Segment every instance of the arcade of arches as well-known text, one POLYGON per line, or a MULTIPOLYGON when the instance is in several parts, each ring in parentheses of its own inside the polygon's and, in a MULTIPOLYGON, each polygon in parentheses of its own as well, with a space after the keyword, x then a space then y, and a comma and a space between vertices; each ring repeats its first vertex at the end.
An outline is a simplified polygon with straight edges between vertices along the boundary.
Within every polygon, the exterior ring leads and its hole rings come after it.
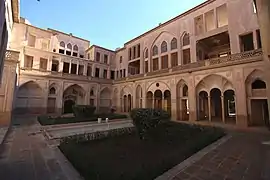
POLYGON ((122 112, 128 112, 133 108, 154 108, 163 109, 169 112, 172 116, 173 120, 184 121, 204 121, 234 124, 242 126, 262 126, 269 125, 269 118, 266 91, 266 82, 262 74, 262 72, 255 70, 244 80, 243 90, 238 90, 239 84, 234 84, 223 76, 217 75, 211 75, 207 76, 197 83, 196 87, 191 87, 186 81, 181 80, 173 86, 176 89, 162 88, 156 87, 156 89, 150 89, 147 87, 143 90, 142 85, 138 85, 134 91, 130 90, 122 89, 120 96, 121 101, 120 108, 122 112), (191 109, 195 112, 195 116, 191 116, 191 109), (242 117, 246 118, 243 121, 242 117), (193 96, 192 92, 195 92, 193 96))

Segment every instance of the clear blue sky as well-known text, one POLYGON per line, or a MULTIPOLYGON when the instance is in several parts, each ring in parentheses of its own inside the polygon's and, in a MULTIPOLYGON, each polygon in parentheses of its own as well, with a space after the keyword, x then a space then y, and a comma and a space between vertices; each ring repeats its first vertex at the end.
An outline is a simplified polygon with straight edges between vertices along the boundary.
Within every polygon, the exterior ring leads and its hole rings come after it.
POLYGON ((113 50, 118 47, 122 47, 124 43, 155 27, 160 23, 162 23, 205 1, 206 0, 40 0, 40 3, 36 0, 21 0, 21 16, 29 20, 32 25, 44 28, 51 28, 68 33, 72 33, 76 36, 89 40, 91 44, 94 44, 108 48, 113 50))

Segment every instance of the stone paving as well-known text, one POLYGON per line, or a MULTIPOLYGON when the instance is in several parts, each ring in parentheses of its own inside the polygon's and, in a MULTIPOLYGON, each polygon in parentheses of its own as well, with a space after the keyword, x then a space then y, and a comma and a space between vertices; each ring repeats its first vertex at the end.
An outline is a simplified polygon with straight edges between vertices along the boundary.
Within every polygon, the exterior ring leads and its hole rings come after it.
MULTIPOLYGON (((56 147, 49 144, 49 143, 40 132, 40 128, 36 123, 35 118, 27 118, 21 119, 16 119, 15 124, 9 132, 7 138, 4 142, 0 158, 0 177, 4 180, 77 180, 82 179, 56 147)), ((270 147, 269 143, 270 137, 270 133, 263 133, 253 132, 249 133, 231 132, 230 134, 232 137, 227 141, 205 155, 198 161, 182 170, 173 176, 172 180, 270 180, 270 147), (264 144, 262 143, 268 141, 269 142, 264 144)))
POLYGON ((172 180, 270 180, 270 145, 263 145, 262 142, 270 140, 270 134, 246 133, 232 133, 232 137, 223 144, 207 154, 201 159, 192 165, 184 169, 177 175, 172 180))
POLYGON ((50 146, 47 142, 42 134, 38 132, 39 128, 38 125, 32 124, 31 121, 36 122, 29 119, 24 119, 26 123, 22 124, 18 126, 13 126, 4 142, 4 148, 2 151, 0 159, 0 175, 1 179, 6 180, 74 180, 81 179, 77 173, 70 165, 61 155, 57 147, 50 146))

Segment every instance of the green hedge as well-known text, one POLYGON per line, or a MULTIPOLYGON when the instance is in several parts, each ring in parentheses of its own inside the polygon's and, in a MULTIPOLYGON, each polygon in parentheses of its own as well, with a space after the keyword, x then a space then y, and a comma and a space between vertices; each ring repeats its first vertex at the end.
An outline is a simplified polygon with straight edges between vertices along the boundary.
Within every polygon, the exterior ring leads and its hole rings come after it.
POLYGON ((38 120, 41 125, 48 125, 65 124, 73 123, 86 122, 92 122, 97 121, 97 118, 101 118, 104 120, 105 118, 109 118, 109 120, 120 119, 126 119, 127 117, 126 115, 120 114, 110 113, 112 114, 107 114, 101 113, 103 114, 95 114, 90 117, 58 117, 44 116, 40 116, 39 115, 38 120))
POLYGON ((84 118, 93 116, 94 113, 96 109, 96 107, 88 105, 74 105, 72 109, 73 109, 73 113, 75 117, 80 118, 84 118))
POLYGON ((166 122, 170 120, 170 116, 168 112, 161 109, 142 108, 136 108, 138 109, 133 109, 130 113, 130 115, 133 121, 133 123, 136 128, 140 138, 143 139, 145 139, 148 129, 149 130, 155 127, 164 122, 166 122))

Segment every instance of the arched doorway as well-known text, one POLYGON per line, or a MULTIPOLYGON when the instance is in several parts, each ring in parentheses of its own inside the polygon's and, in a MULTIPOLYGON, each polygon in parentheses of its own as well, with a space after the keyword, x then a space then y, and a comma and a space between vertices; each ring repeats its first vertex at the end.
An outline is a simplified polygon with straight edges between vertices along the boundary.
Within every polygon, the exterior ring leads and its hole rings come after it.
MULTIPOLYGON (((21 114, 21 113, 24 114, 28 113, 31 114, 37 114, 46 113, 47 109, 48 108, 44 107, 44 101, 46 101, 47 97, 47 93, 46 95, 44 94, 42 89, 36 82, 30 81, 20 86, 17 92, 16 99, 15 108, 15 112, 21 114)), ((0 108, 3 104, 4 103, 0 103, 0 108)))
POLYGON ((162 109, 162 91, 160 90, 156 90, 154 93, 154 108, 157 109, 162 109))
POLYGON ((100 99, 99 107, 99 111, 102 112, 108 112, 110 111, 111 103, 111 92, 109 88, 105 88, 100 92, 100 96, 99 101, 100 99))
POLYGON ((154 96, 152 92, 150 91, 148 91, 146 97, 146 103, 147 101, 146 107, 149 108, 153 108, 153 98, 154 100, 153 96, 154 96))
POLYGON ((256 79, 251 85, 251 94, 252 96, 250 97, 251 101, 251 125, 256 126, 265 126, 263 125, 269 126, 269 118, 268 105, 266 91, 266 83, 263 81, 259 79, 256 79))
POLYGON ((188 121, 189 119, 188 102, 188 87, 184 81, 182 79, 177 85, 177 118, 182 121, 188 121))
POLYGON ((166 90, 164 93, 164 100, 163 109, 166 110, 171 116, 171 94, 169 90, 166 90))
POLYGON ((63 96, 63 113, 72 113, 72 106, 75 105, 81 105, 85 104, 85 92, 82 87, 76 84, 71 86, 70 86, 64 91, 63 96))
POLYGON ((210 103, 211 116, 211 120, 214 121, 222 121, 222 112, 221 91, 219 89, 215 88, 213 88, 210 92, 210 97, 211 101, 210 99, 211 105, 210 103))
POLYGON ((235 95, 234 90, 226 90, 224 93, 224 106, 225 118, 225 122, 227 123, 231 123, 236 124, 236 116, 235 99, 235 95))
POLYGON ((64 114, 71 113, 73 113, 73 107, 75 104, 75 102, 73 100, 69 99, 70 100, 66 100, 64 103, 64 114))
POLYGON ((199 120, 209 120, 209 112, 208 93, 205 91, 201 91, 200 93, 199 91, 198 103, 199 107, 198 105, 198 116, 199 120))

